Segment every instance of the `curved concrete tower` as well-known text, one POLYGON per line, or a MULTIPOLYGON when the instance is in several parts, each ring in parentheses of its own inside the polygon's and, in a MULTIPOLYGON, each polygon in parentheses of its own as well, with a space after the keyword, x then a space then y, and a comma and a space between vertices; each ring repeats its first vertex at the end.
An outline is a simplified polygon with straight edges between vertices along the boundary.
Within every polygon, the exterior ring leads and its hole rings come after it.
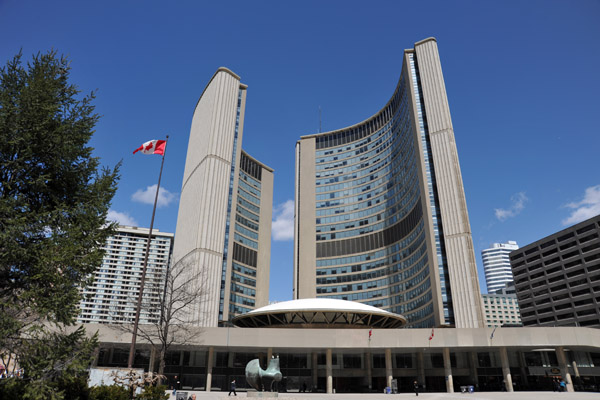
POLYGON ((301 137, 296 146, 296 198, 294 276, 294 298, 329 297, 362 302, 405 316, 409 327, 429 327, 443 325, 461 327, 481 327, 484 321, 475 259, 461 173, 436 40, 431 38, 416 43, 414 49, 405 50, 401 77, 392 98, 377 114, 353 126, 329 132, 301 137))
POLYGON ((173 268, 182 268, 186 271, 182 279, 203 295, 197 301, 188 306, 187 323, 200 326, 215 326, 231 317, 268 304, 271 222, 273 187, 273 170, 251 157, 241 149, 246 93, 247 86, 240 82, 240 77, 226 68, 219 68, 203 92, 195 108, 191 127, 180 201, 173 255, 173 268))

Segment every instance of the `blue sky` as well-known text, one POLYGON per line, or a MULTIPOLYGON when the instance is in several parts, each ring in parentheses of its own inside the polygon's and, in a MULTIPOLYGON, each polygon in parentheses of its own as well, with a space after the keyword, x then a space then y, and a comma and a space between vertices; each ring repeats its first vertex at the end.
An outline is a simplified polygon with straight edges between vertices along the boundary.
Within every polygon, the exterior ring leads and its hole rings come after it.
POLYGON ((600 73, 600 2, 588 0, 562 1, 401 1, 236 1, 220 2, 182 1, 51 1, 0 0, 0 61, 3 65, 21 49, 26 57, 54 48, 71 59, 71 80, 85 93, 95 90, 97 111, 102 117, 91 143, 103 164, 111 166, 123 159, 122 178, 111 208, 114 216, 148 227, 152 209, 147 190, 156 183, 161 157, 131 154, 143 141, 170 136, 163 179, 165 191, 154 225, 163 231, 174 232, 192 112, 202 91, 218 67, 225 66, 237 73, 248 87, 243 147, 248 153, 275 169, 274 208, 274 234, 278 235, 272 244, 270 300, 277 301, 292 299, 292 241, 286 233, 292 223, 287 209, 294 195, 294 145, 299 136, 318 132, 321 106, 323 131, 341 128, 366 119, 387 104, 400 75, 403 50, 428 36, 437 38, 460 159, 482 289, 485 293, 480 251, 496 241, 516 240, 522 246, 600 212, 600 73))

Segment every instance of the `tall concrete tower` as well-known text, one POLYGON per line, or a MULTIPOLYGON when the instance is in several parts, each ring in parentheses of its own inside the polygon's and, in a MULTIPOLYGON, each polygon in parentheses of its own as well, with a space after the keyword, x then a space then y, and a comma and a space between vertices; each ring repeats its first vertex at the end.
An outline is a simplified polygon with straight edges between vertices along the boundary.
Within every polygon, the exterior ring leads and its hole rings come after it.
POLYGON ((185 268, 189 284, 203 294, 196 303, 189 305, 188 322, 199 326, 216 326, 224 324, 234 316, 268 304, 271 224, 273 191, 273 170, 252 157, 241 149, 247 86, 240 82, 240 77, 226 68, 219 68, 201 95, 194 112, 190 134, 181 194, 173 255, 174 268, 185 268))
POLYGON ((405 50, 400 80, 389 102, 376 114, 364 121, 348 127, 329 132, 303 136, 296 145, 296 198, 295 221, 294 298, 327 297, 358 301, 404 315, 410 327, 428 327, 442 325, 461 327, 482 327, 484 321, 470 226, 454 134, 436 40, 430 38, 415 44, 414 49, 405 50))

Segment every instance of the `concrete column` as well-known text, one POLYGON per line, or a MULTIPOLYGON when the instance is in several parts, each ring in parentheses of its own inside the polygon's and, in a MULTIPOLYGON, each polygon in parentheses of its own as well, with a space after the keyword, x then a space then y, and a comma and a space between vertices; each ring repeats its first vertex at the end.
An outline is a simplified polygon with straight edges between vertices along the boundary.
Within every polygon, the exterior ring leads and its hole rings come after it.
POLYGON ((367 374, 367 384, 369 389, 372 389, 372 359, 371 354, 372 353, 368 352, 364 354, 365 360, 365 366, 367 374))
POLYGON ((326 354, 326 393, 331 394, 333 393, 332 366, 332 349, 327 349, 326 354))
POLYGON ((568 369, 568 365, 566 361, 566 358, 563 347, 558 347, 554 350, 556 351, 558 361, 562 376, 566 384, 567 392, 574 392, 573 384, 571 376, 568 369))
POLYGON ((580 374, 578 368, 577 363, 574 359, 572 362, 572 366, 575 374, 575 376, 579 378, 580 376, 580 374))
POLYGON ((422 351, 418 351, 420 352, 417 352, 417 362, 418 378, 418 382, 421 386, 426 384, 425 373, 424 358, 424 354, 422 351))
POLYGON ((502 369, 505 387, 507 392, 513 392, 512 376, 511 375, 506 347, 500 347, 499 350, 502 369))
POLYGON ((312 388, 314 391, 317 387, 318 381, 318 355, 315 351, 312 354, 312 388))
POLYGON ((213 347, 209 347, 207 361, 207 366, 206 383, 205 387, 207 392, 211 392, 212 378, 212 371, 214 360, 213 362, 214 356, 214 349, 213 347))
POLYGON ((470 372, 472 382, 474 386, 478 385, 479 384, 477 371, 478 361, 477 357, 477 353, 473 351, 474 352, 469 352, 469 356, 470 372))
POLYGON ((268 368, 269 363, 273 356, 273 350, 272 348, 268 348, 267 353, 267 360, 266 367, 264 368, 268 368))
POLYGON ((227 364, 228 368, 233 368, 233 365, 235 356, 235 352, 231 351, 229 352, 228 353, 228 360, 227 364))
POLYGON ((391 388, 392 384, 393 375, 392 364, 391 350, 392 349, 388 348, 385 351, 385 355, 386 377, 386 386, 391 388))
POLYGON ((453 385, 453 381, 451 365, 450 353, 450 349, 448 348, 444 348, 443 351, 444 371, 446 380, 447 392, 450 393, 454 393, 453 385))

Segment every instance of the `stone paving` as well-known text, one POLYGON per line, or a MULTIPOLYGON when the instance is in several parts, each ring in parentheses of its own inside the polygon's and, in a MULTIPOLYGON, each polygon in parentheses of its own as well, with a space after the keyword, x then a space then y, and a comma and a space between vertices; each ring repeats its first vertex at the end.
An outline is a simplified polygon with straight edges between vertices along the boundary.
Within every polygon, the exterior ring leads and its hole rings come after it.
MULTIPOLYGON (((471 394, 455 393, 451 394, 445 393, 420 393, 417 398, 414 393, 404 393, 387 395, 383 394, 370 394, 364 393, 342 394, 305 393, 280 393, 278 399, 284 400, 382 400, 405 399, 431 400, 454 399, 477 400, 554 400, 562 399, 571 400, 585 400, 600 399, 600 393, 579 392, 569 393, 547 392, 515 392, 511 393, 501 392, 480 392, 471 394)), ((196 400, 221 400, 227 398, 228 392, 204 392, 188 391, 188 397, 193 393, 197 394, 196 400)), ((229 398, 247 398, 246 392, 239 392, 237 397, 232 396, 229 398)), ((176 400, 175 396, 171 395, 171 400, 176 400)))

